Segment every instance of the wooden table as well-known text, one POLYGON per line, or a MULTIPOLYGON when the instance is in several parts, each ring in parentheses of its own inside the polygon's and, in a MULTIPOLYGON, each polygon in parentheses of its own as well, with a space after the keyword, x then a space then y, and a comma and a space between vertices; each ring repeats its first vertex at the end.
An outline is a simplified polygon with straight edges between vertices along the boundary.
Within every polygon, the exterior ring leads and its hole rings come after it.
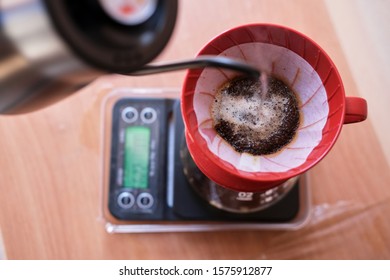
POLYGON ((319 43, 329 54, 339 69, 348 95, 364 96, 369 102, 369 119, 363 123, 345 126, 337 143, 328 156, 311 171, 312 210, 309 224, 299 231, 244 231, 135 234, 107 234, 100 216, 101 158, 100 104, 103 96, 96 93, 96 88, 106 84, 134 87, 181 87, 185 72, 135 78, 112 76, 103 77, 75 94, 49 107, 29 114, 0 116, 0 225, 3 247, 2 258, 14 259, 269 259, 390 259, 390 253, 390 138, 387 121, 390 117, 388 90, 390 86, 388 77, 390 60, 386 50, 389 46, 389 21, 385 11, 389 11, 390 3, 382 1, 312 0, 283 1, 237 0, 190 1, 182 0, 176 30, 168 46, 157 61, 164 61, 193 57, 208 40, 226 29, 245 23, 270 22, 289 26, 304 33, 319 43))

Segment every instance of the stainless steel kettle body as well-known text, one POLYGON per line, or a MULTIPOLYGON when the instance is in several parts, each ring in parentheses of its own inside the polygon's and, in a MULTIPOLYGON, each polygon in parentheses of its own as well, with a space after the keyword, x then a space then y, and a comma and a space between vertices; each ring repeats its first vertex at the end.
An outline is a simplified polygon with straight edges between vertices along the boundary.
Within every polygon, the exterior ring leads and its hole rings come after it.
POLYGON ((73 92, 78 88, 105 72, 125 74, 140 68, 154 59, 163 50, 171 35, 175 24, 177 12, 177 0, 112 1, 108 0, 82 0, 78 1, 62 0, 26 0, 22 1, 2 0, 0 4, 0 113, 9 113, 34 110, 73 92))

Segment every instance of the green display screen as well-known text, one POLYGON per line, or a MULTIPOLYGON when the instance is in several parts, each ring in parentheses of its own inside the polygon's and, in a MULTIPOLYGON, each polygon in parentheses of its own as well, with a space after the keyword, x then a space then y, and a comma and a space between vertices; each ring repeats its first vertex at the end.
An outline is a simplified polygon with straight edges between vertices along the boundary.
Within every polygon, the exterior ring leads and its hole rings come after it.
POLYGON ((125 135, 125 142, 124 165, 124 178, 123 183, 125 188, 137 188, 142 189, 147 188, 148 184, 148 173, 149 157, 150 133, 150 128, 142 126, 131 126, 126 128, 125 135))

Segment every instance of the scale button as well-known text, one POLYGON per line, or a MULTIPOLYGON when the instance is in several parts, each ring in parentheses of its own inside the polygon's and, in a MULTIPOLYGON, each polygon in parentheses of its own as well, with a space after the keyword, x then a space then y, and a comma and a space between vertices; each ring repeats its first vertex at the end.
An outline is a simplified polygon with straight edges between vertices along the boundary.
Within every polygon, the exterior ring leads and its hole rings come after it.
POLYGON ((128 123, 132 123, 136 121, 138 118, 138 110, 133 107, 127 107, 123 109, 121 115, 123 120, 128 123))
POLYGON ((149 120, 153 118, 153 114, 150 112, 146 112, 144 115, 145 119, 149 120))
POLYGON ((134 194, 132 194, 128 192, 123 192, 118 195, 117 200, 118 205, 122 208, 127 209, 131 208, 134 204, 135 203, 135 199, 133 195, 134 194))
POLYGON ((157 113, 154 108, 149 107, 145 107, 141 112, 141 120, 145 123, 149 124, 154 122, 157 118, 157 113))
POLYGON ((147 209, 151 208, 154 202, 153 196, 149 193, 144 192, 144 193, 139 194, 137 198, 137 204, 139 208, 143 209, 147 209))

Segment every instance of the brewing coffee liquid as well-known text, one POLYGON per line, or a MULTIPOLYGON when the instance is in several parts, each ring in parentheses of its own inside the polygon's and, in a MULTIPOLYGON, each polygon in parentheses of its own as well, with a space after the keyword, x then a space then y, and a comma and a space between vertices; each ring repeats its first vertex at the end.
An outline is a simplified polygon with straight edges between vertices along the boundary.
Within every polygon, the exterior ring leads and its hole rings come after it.
POLYGON ((213 125, 217 133, 235 149, 238 153, 248 153, 254 155, 266 155, 274 153, 278 151, 291 142, 294 137, 300 121, 300 116, 298 102, 296 95, 282 80, 270 76, 264 79, 256 80, 249 78, 237 78, 224 83, 222 87, 218 90, 211 108, 212 113, 213 125))

